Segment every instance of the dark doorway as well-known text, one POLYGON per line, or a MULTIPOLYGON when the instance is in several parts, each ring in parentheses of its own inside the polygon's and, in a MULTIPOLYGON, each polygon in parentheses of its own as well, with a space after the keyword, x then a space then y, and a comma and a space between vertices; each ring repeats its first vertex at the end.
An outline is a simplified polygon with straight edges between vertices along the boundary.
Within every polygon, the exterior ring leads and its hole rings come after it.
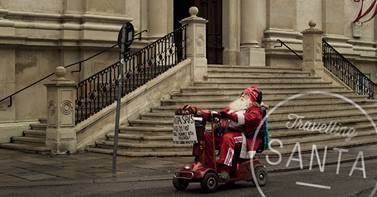
POLYGON ((222 56, 223 52, 222 41, 222 0, 174 0, 174 30, 181 26, 179 22, 182 19, 189 16, 188 11, 190 7, 194 5, 199 8, 199 12, 198 16, 202 17, 208 20, 207 27, 206 37, 207 51, 207 58, 209 64, 222 64, 222 56))

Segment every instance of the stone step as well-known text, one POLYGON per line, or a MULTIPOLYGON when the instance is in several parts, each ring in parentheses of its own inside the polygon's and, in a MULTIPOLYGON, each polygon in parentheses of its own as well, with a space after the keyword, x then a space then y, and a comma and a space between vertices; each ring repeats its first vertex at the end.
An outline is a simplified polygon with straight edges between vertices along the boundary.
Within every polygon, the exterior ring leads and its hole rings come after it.
POLYGON ((47 118, 39 118, 38 121, 43 124, 47 124, 47 118))
POLYGON ((120 133, 129 134, 140 134, 142 133, 149 136, 149 135, 152 136, 164 135, 168 133, 172 133, 172 128, 171 126, 165 127, 159 127, 141 126, 127 126, 121 125, 120 129, 120 133))
POLYGON ((15 143, 24 144, 39 144, 44 145, 46 140, 45 139, 44 137, 27 137, 21 136, 23 137, 11 137, 11 142, 15 143))
MULTIPOLYGON (((231 101, 236 99, 240 96, 241 92, 230 93, 226 92, 225 93, 221 93, 211 94, 207 93, 195 94, 187 95, 189 94, 175 94, 171 96, 172 101, 173 100, 185 100, 183 99, 189 100, 210 99, 215 99, 213 100, 220 99, 226 99, 231 101)), ((297 95, 300 93, 285 93, 271 94, 267 94, 267 95, 263 93, 263 100, 283 100, 295 95, 297 95)), ((365 96, 357 96, 352 92, 341 92, 337 94, 343 97, 352 98, 356 98, 354 97, 362 98, 360 97, 368 98, 365 96)), ((299 99, 305 97, 310 97, 321 96, 317 94, 311 94, 307 93, 309 94, 302 97, 297 98, 299 99)), ((334 95, 332 98, 336 98, 334 95)), ((306 93, 301 93, 304 94, 306 93)))
POLYGON ((272 77, 267 77, 257 76, 255 77, 245 77, 239 78, 227 77, 207 77, 207 78, 206 82, 225 83, 247 83, 251 84, 262 83, 298 83, 296 82, 308 83, 323 82, 322 78, 318 77, 307 76, 301 77, 276 77, 278 76, 272 77))
POLYGON ((0 144, 1 149, 2 148, 21 151, 27 152, 38 153, 45 153, 45 154, 50 152, 50 149, 48 147, 44 146, 40 146, 32 144, 24 144, 6 143, 2 143, 4 144, 0 144))
POLYGON ((230 74, 226 72, 224 73, 213 72, 209 72, 208 75, 208 77, 218 77, 230 78, 228 77, 234 78, 251 77, 249 78, 258 77, 282 77, 280 76, 289 77, 302 77, 307 76, 305 77, 312 76, 311 73, 307 72, 292 72, 294 73, 289 72, 271 73, 232 73, 230 74))
MULTIPOLYGON (((297 142, 304 143, 319 143, 317 142, 325 143, 329 141, 341 139, 347 141, 352 141, 353 138, 349 138, 349 139, 345 137, 328 134, 320 134, 318 135, 313 135, 307 136, 308 135, 299 136, 295 137, 297 138, 287 138, 281 139, 283 143, 284 146, 289 145, 293 145, 297 142)), ((370 130, 359 131, 357 137, 366 137, 368 136, 373 138, 373 137, 377 138, 377 135, 376 131, 371 130, 369 129, 370 130)), ((276 143, 273 147, 278 146, 276 143)), ((353 137, 356 138, 356 137, 357 136, 353 137)))
MULTIPOLYGON (((185 145, 169 143, 151 143, 147 144, 135 143, 119 142, 117 146, 121 149, 127 149, 128 151, 141 152, 146 152, 161 151, 165 152, 169 151, 176 152, 174 151, 183 152, 188 151, 192 149, 192 145, 185 145)), ((96 147, 99 148, 113 148, 114 144, 114 142, 109 140, 100 140, 96 141, 96 147)))
MULTIPOLYGON (((342 112, 343 114, 343 111, 348 112, 353 112, 360 111, 351 105, 346 105, 344 106, 337 106, 339 107, 334 106, 333 108, 327 108, 327 106, 326 106, 322 108, 315 107, 303 108, 297 108, 293 110, 291 109, 282 109, 278 108, 271 114, 276 115, 285 115, 293 113, 319 113, 338 112, 342 112)), ((173 116, 176 109, 177 111, 178 107, 179 106, 170 107, 172 106, 163 106, 159 107, 151 108, 151 112, 146 113, 142 115, 141 116, 141 120, 144 116, 157 117, 162 117, 173 116)), ((368 112, 368 110, 373 110, 377 108, 377 104, 372 104, 368 105, 362 105, 361 107, 368 112)), ((210 108, 213 109, 218 109, 217 111, 223 109, 223 106, 214 106, 210 108)), ((272 107, 270 107, 271 111, 272 107)))
MULTIPOLYGON (((122 134, 133 135, 138 136, 136 137, 145 136, 151 137, 156 136, 171 136, 172 134, 172 126, 168 125, 169 126, 162 127, 140 126, 136 127, 132 126, 126 126, 122 127, 121 132, 122 134)), ((269 128, 269 132, 271 135, 271 137, 283 138, 287 138, 296 136, 305 135, 314 135, 315 133, 314 134, 305 132, 305 131, 294 129, 287 129, 285 122, 283 122, 283 123, 277 126, 273 126, 269 128)), ((358 123, 360 124, 343 125, 341 126, 346 126, 354 128, 354 129, 362 131, 368 129, 373 129, 372 124, 371 126, 370 122, 365 121, 363 122, 358 123)), ((209 127, 209 124, 206 126, 209 127)), ((206 128, 209 129, 211 128, 206 128)))
MULTIPOLYGON (((226 106, 235 99, 188 99, 184 98, 180 99, 176 98, 177 99, 168 99, 161 101, 161 106, 178 105, 183 106, 187 104, 190 104, 198 106, 209 105, 213 104, 216 105, 221 105, 226 106)), ((305 97, 298 97, 284 104, 284 106, 293 106, 297 107, 298 106, 319 105, 332 103, 333 105, 348 103, 335 97, 319 97, 316 99, 305 97)), ((357 103, 375 103, 375 101, 367 99, 363 96, 354 95, 351 100, 357 103)), ((280 98, 273 98, 271 99, 264 99, 264 102, 270 106, 276 105, 283 100, 280 98)))
MULTIPOLYGON (((364 116, 360 115, 360 116, 349 117, 345 117, 339 118, 339 120, 338 122, 342 124, 342 126, 355 127, 359 125, 366 124, 371 124, 369 120, 364 116)), ((286 127, 286 121, 282 121, 272 122, 270 120, 269 128, 273 130, 285 129, 286 127)), ((331 121, 337 121, 337 119, 336 117, 332 118, 327 118, 325 122, 327 123, 331 121)), ((321 123, 323 123, 319 121, 320 119, 319 117, 319 119, 311 120, 312 122, 321 123)), ((377 120, 377 119, 375 116, 370 118, 372 118, 372 121, 376 122, 377 120)))
MULTIPOLYGON (((119 140, 120 142, 135 143, 171 143, 172 139, 172 133, 169 134, 171 135, 153 135, 155 136, 140 134, 130 134, 120 133, 119 136, 119 140)), ((109 133, 106 135, 106 139, 112 141, 114 140, 114 133, 109 133)))
MULTIPOLYGON (((231 91, 227 91, 221 90, 210 92, 205 91, 199 92, 178 92, 171 95, 172 98, 177 98, 184 97, 188 98, 199 97, 213 98, 222 97, 238 97, 243 90, 239 90, 231 91)), ((305 94, 307 92, 303 91, 301 92, 296 90, 275 92, 274 91, 266 90, 268 91, 263 91, 263 97, 266 98, 273 98, 279 96, 286 98, 293 95, 301 93, 305 94)), ((338 94, 345 96, 353 96, 356 94, 355 93, 349 90, 345 89, 338 89, 340 90, 331 91, 331 93, 338 94)))
MULTIPOLYGON (((128 151, 120 149, 117 151, 117 155, 121 156, 136 157, 168 157, 187 156, 192 156, 192 151, 193 150, 180 152, 176 151, 162 151, 144 152, 140 152, 128 151)), ((87 151, 99 153, 108 154, 113 154, 113 149, 101 148, 94 147, 90 147, 86 149, 88 150, 87 151)))
MULTIPOLYGON (((280 108, 282 109, 278 108, 271 114, 277 115, 295 113, 301 113, 307 115, 305 114, 316 113, 320 113, 322 114, 330 112, 346 113, 351 112, 360 112, 356 107, 352 105, 338 106, 334 106, 331 108, 327 108, 327 104, 325 107, 317 108, 319 107, 297 108, 292 109, 280 108)), ((360 106, 366 111, 373 110, 377 108, 377 105, 372 103, 373 104, 364 104, 360 106)), ((270 111, 272 108, 273 107, 270 107, 270 111)))
MULTIPOLYGON (((356 113, 352 114, 340 114, 337 116, 331 116, 325 117, 321 114, 317 114, 312 116, 308 116, 303 119, 303 121, 309 121, 319 123, 323 123, 321 122, 327 123, 331 121, 335 121, 344 124, 348 124, 361 122, 368 121, 364 114, 356 113)), ((172 127, 173 123, 173 120, 161 120, 157 119, 151 120, 145 120, 139 119, 135 120, 129 121, 130 126, 134 126, 165 127, 172 127)), ((288 118, 275 118, 271 117, 269 120, 270 126, 272 128, 284 128, 285 124, 288 120, 288 118), (283 127, 281 126, 284 125, 283 127)), ((377 119, 377 112, 375 112, 371 114, 370 115, 373 120, 377 119)))
MULTIPOLYGON (((285 139, 289 139, 297 137, 301 137, 317 135, 322 135, 322 134, 318 132, 314 132, 297 129, 288 129, 286 126, 285 128, 275 129, 269 129, 269 134, 271 138, 285 139)), ((356 125, 352 126, 353 130, 354 128, 356 132, 361 132, 374 130, 374 127, 370 124, 366 123, 362 123, 364 124, 356 125)), ((347 127, 350 128, 352 127, 347 127)))
MULTIPOLYGON (((323 119, 335 117, 339 118, 344 117, 362 116, 366 116, 360 111, 356 108, 352 108, 354 109, 347 110, 343 110, 341 114, 339 111, 331 111, 331 110, 324 112, 314 114, 311 112, 298 113, 294 113, 276 114, 272 112, 270 115, 269 120, 274 121, 284 120, 288 120, 288 116, 291 115, 294 117, 294 115, 300 116, 304 116, 304 120, 311 119, 319 119, 319 118, 323 119)), ((377 108, 370 108, 366 110, 365 110, 368 114, 368 115, 372 117, 376 117, 377 115, 377 108)))
MULTIPOLYGON (((347 141, 343 139, 333 139, 328 141, 310 142, 306 142, 300 143, 301 151, 301 153, 311 152, 313 144, 315 144, 316 145, 318 150, 324 150, 326 146, 328 150, 335 148, 346 148, 371 144, 377 144, 377 136, 373 135, 362 136, 358 136, 351 139, 353 140, 347 141)), ((286 145, 281 148, 276 146, 275 150, 276 150, 283 155, 289 155, 293 152, 292 151, 295 144, 289 144, 291 145, 286 145)), ((276 153, 275 153, 270 150, 267 150, 262 153, 265 155, 272 155, 276 156, 276 153)))
MULTIPOLYGON (((338 116, 340 112, 344 116, 347 114, 351 113, 355 114, 357 113, 361 113, 358 109, 352 106, 346 106, 348 107, 343 107, 337 110, 327 109, 329 108, 322 109, 314 108, 306 111, 302 110, 301 111, 297 110, 296 111, 288 110, 280 110, 278 109, 273 112, 270 116, 275 118, 279 118, 286 117, 290 114, 297 114, 300 116, 309 116, 313 114, 314 113, 320 113, 325 115, 325 117, 332 116, 338 116)), ((173 111, 169 112, 151 112, 143 114, 140 117, 141 120, 170 120, 174 117, 174 113, 173 111)), ((367 112, 376 112, 377 108, 376 104, 369 106, 363 106, 363 109, 367 112)))
MULTIPOLYGON (((315 86, 308 84, 310 85, 305 85, 294 87, 288 86, 272 87, 274 86, 263 85, 259 86, 262 91, 264 92, 269 91, 273 93, 286 92, 288 92, 287 91, 296 93, 297 92, 321 90, 321 91, 330 92, 338 90, 349 90, 343 87, 331 86, 323 87, 325 86, 315 86)), ((231 92, 240 93, 246 88, 251 85, 243 85, 241 86, 215 86, 217 87, 211 86, 205 86, 199 87, 195 86, 191 86, 184 88, 181 89, 181 92, 186 93, 195 93, 199 92, 212 93, 231 92)))
MULTIPOLYGON (((126 128, 125 132, 119 134, 119 140, 123 142, 136 143, 172 143, 172 128, 165 128, 164 132, 160 132, 157 136, 154 132, 156 131, 150 131, 147 127, 143 130, 138 130, 140 131, 132 133, 126 130, 128 129, 132 130, 132 126, 131 128, 126 128)), ((310 136, 319 136, 324 134, 317 132, 313 132, 295 129, 289 129, 285 129, 275 130, 270 130, 269 134, 271 138, 278 138, 285 141, 289 140, 302 138, 310 136)), ((357 132, 364 135, 367 132, 373 131, 374 128, 369 124, 363 124, 352 128, 357 132)), ((108 140, 112 141, 115 133, 108 133, 106 136, 108 140)), ((210 128, 207 129, 210 130, 210 128)))
MULTIPOLYGON (((161 132, 157 135, 151 131, 146 128, 137 132, 131 132, 132 128, 129 128, 130 131, 123 131, 126 133, 119 133, 119 141, 131 143, 172 143, 172 128, 166 128, 166 131, 163 133, 161 132)), ((326 135, 318 132, 313 132, 295 129, 287 129, 274 130, 269 130, 270 138, 277 138, 283 141, 287 144, 291 142, 295 142, 299 139, 304 139, 304 141, 307 141, 312 138, 305 139, 311 136, 315 139, 322 139, 327 137, 320 137, 326 135), (317 135, 319 138, 314 138, 317 135)), ((371 132, 377 134, 373 127, 369 124, 365 124, 353 127, 359 135, 364 135, 368 134, 368 136, 371 132)), ((114 136, 113 132, 106 135, 108 140, 112 141, 114 136)), ((206 128, 209 130, 211 128, 206 128)))
MULTIPOLYGON (((280 110, 284 113, 291 111, 310 111, 314 109, 321 111, 328 109, 332 109, 334 110, 352 107, 353 108, 355 107, 347 103, 334 103, 336 104, 328 103, 316 104, 310 105, 312 104, 308 103, 305 105, 300 105, 296 106, 291 103, 287 103, 278 107, 278 113, 280 110)), ((169 112, 173 113, 178 109, 184 107, 183 103, 178 105, 160 106, 151 108, 151 112, 156 113, 162 113, 169 112)), ((195 104, 198 108, 218 111, 223 109, 226 105, 222 104, 195 104)), ((375 101, 367 101, 363 103, 357 103, 361 106, 376 106, 375 101)), ((274 106, 269 103, 265 103, 270 106, 271 110, 274 106)))
MULTIPOLYGON (((231 94, 225 95, 217 94, 213 94, 213 96, 207 95, 184 96, 174 96, 173 95, 171 99, 162 100, 165 101, 180 101, 193 102, 197 102, 204 101, 202 102, 215 101, 213 102, 222 101, 231 102, 240 96, 240 93, 237 94, 231 94)), ((294 101, 303 100, 311 100, 332 99, 336 99, 340 100, 340 98, 333 96, 328 95, 310 94, 306 94, 302 93, 305 94, 301 96, 297 95, 297 98, 294 99, 294 101)), ((278 94, 279 95, 263 95, 263 102, 268 103, 268 102, 277 101, 283 101, 283 100, 295 95, 295 94, 282 95, 278 94)), ((367 99, 367 97, 365 96, 360 95, 356 95, 353 93, 349 93, 345 94, 341 94, 340 97, 344 96, 352 100, 352 99, 359 98, 363 98, 367 99)))
POLYGON ((331 86, 332 82, 317 81, 307 80, 309 81, 297 80, 289 80, 271 81, 273 82, 267 81, 262 81, 256 80, 255 82, 251 81, 240 80, 236 81, 226 81, 212 82, 208 81, 202 82, 198 82, 194 83, 195 86, 202 87, 219 87, 223 88, 228 87, 238 87, 236 86, 243 87, 247 87, 251 85, 252 84, 258 85, 262 90, 264 86, 268 86, 278 88, 285 86, 298 88, 301 86, 305 85, 322 86, 320 87, 327 86, 331 86))
POLYGON ((46 130, 47 126, 47 124, 45 123, 32 123, 34 124, 30 124, 31 131, 32 130, 46 130))
POLYGON ((299 70, 291 69, 293 70, 284 70, 278 69, 274 70, 268 69, 261 69, 245 68, 239 67, 241 68, 221 68, 209 67, 208 69, 208 73, 229 73, 231 76, 231 74, 248 73, 252 74, 253 73, 292 73, 303 73, 303 71, 299 70))
POLYGON ((220 69, 224 69, 222 68, 231 69, 237 68, 246 69, 251 69, 260 71, 265 70, 269 70, 273 71, 277 70, 286 71, 301 71, 302 73, 302 69, 299 67, 295 68, 291 67, 266 67, 258 66, 240 65, 231 65, 213 64, 208 64, 207 68, 220 69))
POLYGON ((44 130, 25 130, 24 132, 23 130, 23 135, 26 137, 45 137, 46 135, 46 131, 44 130))

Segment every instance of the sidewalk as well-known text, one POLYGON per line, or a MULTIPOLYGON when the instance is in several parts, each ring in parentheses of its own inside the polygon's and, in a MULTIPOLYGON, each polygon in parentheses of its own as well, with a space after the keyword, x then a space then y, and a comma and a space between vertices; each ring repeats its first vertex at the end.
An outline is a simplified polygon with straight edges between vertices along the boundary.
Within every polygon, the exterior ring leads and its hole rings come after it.
MULTIPOLYGON (((155 157, 137 158, 118 157, 118 172, 116 177, 112 176, 111 168, 112 164, 112 156, 110 155, 85 152, 71 155, 44 155, 32 154, 9 150, 0 149, 1 158, 0 163, 0 187, 23 187, 47 185, 63 185, 87 183, 133 182, 137 181, 158 180, 170 180, 177 169, 186 164, 192 161, 192 157, 171 157, 159 158, 155 157)), ((377 145, 365 146, 350 148, 348 153, 343 153, 342 163, 349 162, 354 162, 359 151, 363 151, 365 160, 377 158, 377 145)), ((266 165, 270 173, 295 170, 299 170, 299 166, 297 161, 292 161, 288 168, 286 164, 289 156, 284 156, 280 165, 270 166, 266 165)), ((338 159, 338 152, 332 151, 328 151, 326 165, 337 165, 338 159)), ((310 158, 310 153, 302 154, 304 169, 308 169, 310 158)), ((318 168, 317 158, 315 156, 313 168, 318 168)), ((323 151, 318 154, 322 161, 323 155, 323 151)), ((262 163, 267 164, 265 159, 261 158, 262 163)), ((270 161, 277 161, 274 157, 270 161)))
POLYGON ((183 165, 192 161, 192 157, 158 158, 149 157, 145 158, 134 158, 118 157, 118 172, 115 179, 112 174, 112 156, 110 155, 85 152, 71 155, 44 155, 32 154, 9 150, 0 149, 1 160, 0 161, 0 187, 11 187, 41 185, 61 185, 83 183, 116 182, 124 182, 135 181, 152 180, 171 179, 175 170, 183 165))

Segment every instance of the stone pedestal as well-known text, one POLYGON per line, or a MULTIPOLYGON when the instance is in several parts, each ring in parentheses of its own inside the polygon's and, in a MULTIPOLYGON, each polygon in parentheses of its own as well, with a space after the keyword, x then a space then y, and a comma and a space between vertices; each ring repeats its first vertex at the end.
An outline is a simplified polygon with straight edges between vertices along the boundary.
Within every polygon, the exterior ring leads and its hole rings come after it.
POLYGON ((265 49, 260 47, 241 46, 240 53, 240 63, 241 65, 260 66, 266 66, 265 49))
POLYGON ((53 154, 59 154, 72 153, 76 152, 76 143, 77 145, 76 133, 74 129, 75 123, 75 107, 76 89, 75 82, 65 78, 66 72, 65 67, 56 67, 56 78, 44 85, 47 87, 47 109, 48 113, 47 120, 46 144, 51 150, 53 154))
POLYGON ((197 7, 191 7, 189 11, 191 16, 182 20, 181 23, 183 25, 188 25, 186 29, 186 46, 187 58, 190 58, 192 67, 191 70, 191 77, 192 81, 196 82, 203 81, 207 76, 207 69, 206 46, 206 23, 209 22, 205 19, 197 16, 198 12, 199 12, 197 7))
POLYGON ((308 71, 313 74, 320 75, 318 76, 323 76, 324 74, 324 68, 322 58, 322 40, 323 32, 315 27, 317 25, 312 21, 310 21, 309 24, 310 28, 303 31, 303 66, 303 70, 308 71))

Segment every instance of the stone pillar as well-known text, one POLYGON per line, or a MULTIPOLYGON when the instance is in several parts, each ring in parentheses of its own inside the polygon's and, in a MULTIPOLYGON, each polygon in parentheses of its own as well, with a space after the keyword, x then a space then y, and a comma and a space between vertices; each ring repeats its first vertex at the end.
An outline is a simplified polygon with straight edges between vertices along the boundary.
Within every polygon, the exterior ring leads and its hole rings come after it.
MULTIPOLYGON (((15 48, 10 45, 9 46, 0 48, 0 53, 1 57, 0 64, 0 99, 1 99, 11 94, 16 91, 16 52, 15 48)), ((16 114, 16 97, 14 96, 11 100, 7 99, 0 103, 0 121, 13 121, 17 119, 16 114), (12 104, 10 108, 10 104, 12 104)), ((0 2, 0 29, 1 27, 0 36, 3 37, 15 37, 15 24, 6 18, 7 14, 8 14, 8 10, 3 9, 3 2, 0 2)))
POLYGON ((322 59, 322 38, 323 32, 315 27, 316 25, 317 24, 310 20, 309 24, 310 28, 303 31, 303 70, 308 71, 319 76, 324 76, 324 67, 322 59))
POLYGON ((338 50, 341 54, 345 55, 349 54, 353 54, 352 44, 349 44, 348 42, 350 38, 345 35, 345 23, 350 23, 350 21, 346 21, 345 5, 345 1, 341 0, 336 1, 332 0, 322 0, 322 28, 324 32, 324 36, 327 42, 328 42, 338 50))
POLYGON ((266 65, 273 67, 295 67, 302 62, 291 52, 287 48, 283 47, 276 48, 275 46, 279 45, 278 39, 282 40, 294 50, 300 52, 302 49, 302 36, 300 32, 296 30, 297 28, 297 6, 299 1, 295 0, 266 0, 266 29, 264 32, 264 37, 263 41, 266 52, 266 65))
POLYGON ((188 10, 191 16, 182 20, 181 23, 183 25, 188 25, 186 31, 186 47, 187 57, 191 59, 191 78, 193 82, 203 81, 207 76, 207 69, 206 46, 206 23, 209 22, 205 19, 197 16, 199 11, 197 7, 192 7, 188 10))
POLYGON ((240 0, 223 0, 223 36, 224 34, 223 41, 224 45, 223 58, 223 64, 229 64, 233 65, 238 64, 239 57, 240 53, 240 0))
POLYGON ((264 48, 261 48, 258 41, 258 2, 261 1, 253 0, 241 0, 241 30, 240 53, 240 64, 242 65, 265 66, 265 52, 264 48))
POLYGON ((66 73, 66 69, 63 67, 56 67, 56 78, 44 85, 47 87, 47 108, 48 114, 47 119, 46 146, 50 148, 53 154, 59 154, 72 153, 76 152, 76 143, 77 145, 76 133, 74 129, 75 123, 75 103, 76 93, 75 82, 65 78, 66 73))
POLYGON ((162 37, 173 30, 173 11, 172 13, 173 8, 173 4, 172 0, 149 0, 148 3, 148 36, 154 39, 162 37))

